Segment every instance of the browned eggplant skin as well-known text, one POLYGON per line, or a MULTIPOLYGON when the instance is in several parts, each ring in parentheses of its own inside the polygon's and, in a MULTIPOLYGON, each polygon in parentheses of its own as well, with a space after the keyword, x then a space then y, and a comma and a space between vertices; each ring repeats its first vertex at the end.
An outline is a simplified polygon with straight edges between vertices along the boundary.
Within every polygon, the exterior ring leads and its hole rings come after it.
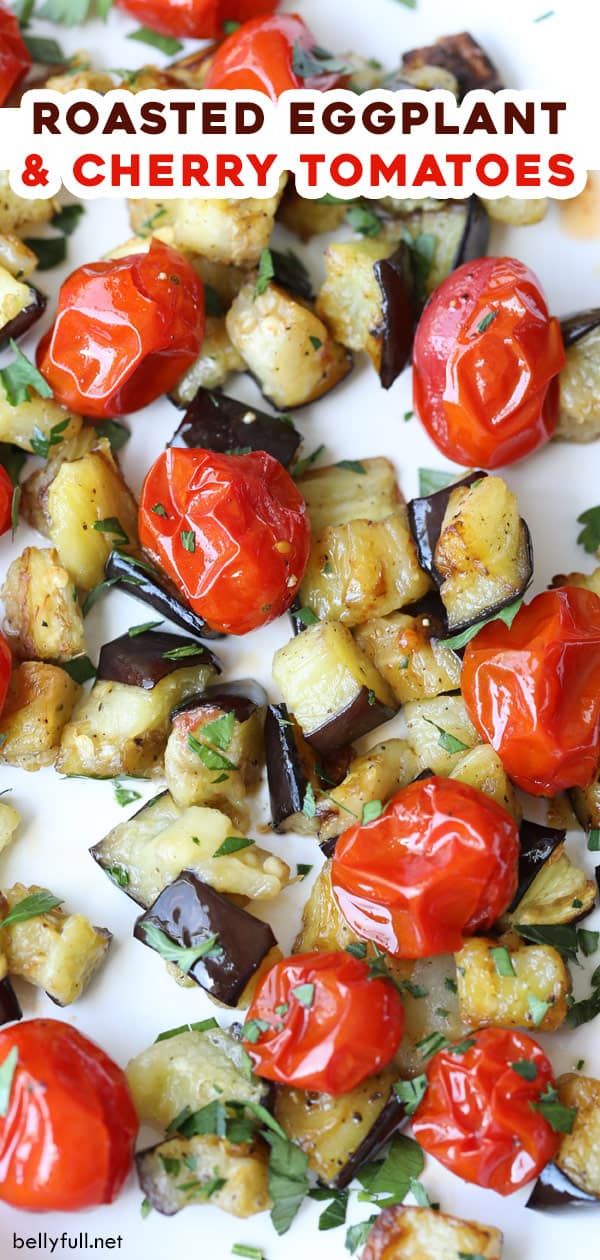
POLYGON ((556 1164, 550 1163, 545 1167, 535 1183, 526 1205, 527 1208, 545 1211, 566 1208, 595 1207, 600 1210, 600 1200, 580 1188, 563 1173, 556 1164))
POLYGON ((394 718, 397 709, 384 704, 371 694, 367 687, 362 687, 355 699, 343 709, 332 716, 329 720, 311 732, 305 732, 305 738, 318 753, 326 754, 336 750, 367 734, 376 727, 394 718))
POLYGON ((209 664, 221 673, 221 663, 206 646, 184 637, 166 632, 148 630, 133 637, 126 633, 102 647, 98 664, 97 679, 150 689, 171 673, 182 668, 209 664), (187 647, 195 647, 197 651, 171 660, 168 654, 187 647))
POLYGON ((203 619, 188 605, 184 602, 174 583, 145 557, 141 560, 114 550, 109 556, 105 566, 105 575, 107 579, 132 596, 161 614, 164 618, 197 637, 213 640, 225 637, 221 632, 212 630, 203 619))
POLYGON ((202 881, 189 869, 161 892, 149 910, 137 919, 133 935, 144 944, 149 944, 144 929, 147 924, 154 924, 175 944, 185 948, 200 945, 213 935, 218 938, 214 957, 206 956, 194 963, 186 974, 216 999, 229 1006, 235 1006, 246 986, 268 953, 277 943, 270 926, 253 916, 202 881))
POLYGON ((309 782, 304 772, 294 736, 294 730, 285 704, 268 705, 265 720, 264 736, 266 764, 271 813, 271 825, 274 831, 279 831, 285 821, 302 811, 306 792, 309 782))
POLYGON ((457 487, 469 486, 488 475, 482 470, 475 470, 458 480, 427 496, 418 497, 410 501, 408 505, 409 525, 417 548, 419 564, 439 586, 441 580, 434 563, 434 554, 451 494, 457 487))
POLYGON ((278 250, 270 249, 274 273, 273 278, 275 283, 305 301, 310 302, 314 300, 314 294, 309 275, 302 262, 292 249, 285 253, 278 250))
POLYGON ((393 1095, 389 1099, 367 1135, 353 1153, 332 1184, 337 1189, 344 1189, 351 1183, 360 1168, 369 1160, 375 1157, 398 1130, 407 1118, 403 1104, 393 1095))
POLYGON ((266 451, 286 467, 290 465, 296 455, 302 440, 301 434, 289 423, 247 404, 226 396, 219 391, 199 388, 168 445, 178 447, 201 448, 221 453, 234 453, 239 450, 266 451))
POLYGON ((557 847, 565 841, 566 831, 543 825, 525 819, 521 822, 519 833, 520 848, 518 868, 518 888, 512 903, 508 909, 508 914, 515 910, 538 874, 557 847))
POLYGON ((397 250, 389 258, 381 259, 374 264, 374 273, 381 292, 383 326, 381 359, 379 375, 382 386, 387 391, 410 361, 415 327, 420 312, 415 293, 410 253, 406 242, 401 242, 397 250))
POLYGON ((0 983, 0 1026, 13 1022, 18 1021, 22 1019, 22 1009, 9 977, 7 975, 0 983))
POLYGON ((486 256, 490 237, 490 221, 484 206, 474 193, 466 202, 466 218, 463 233, 453 265, 453 270, 465 262, 486 256))
POLYGON ((404 69, 415 69, 426 65, 440 67, 454 74, 459 86, 461 100, 467 92, 477 89, 485 89, 495 92, 501 90, 504 86, 496 67, 478 42, 467 31, 453 35, 440 37, 431 45, 411 50, 403 54, 402 65, 404 69))
POLYGON ((564 344, 567 349, 586 336, 600 325, 600 307, 574 313, 561 319, 560 324, 564 344))
POLYGON ((44 313, 48 300, 47 296, 33 286, 29 286, 31 295, 31 302, 0 329, 0 349, 11 340, 16 341, 32 328, 44 313))
POLYGON ((254 680, 249 679, 210 686, 200 693, 190 696, 174 708, 170 718, 174 720, 182 713, 216 708, 226 713, 232 712, 238 722, 242 723, 247 721, 257 709, 267 706, 268 697, 261 685, 254 680))

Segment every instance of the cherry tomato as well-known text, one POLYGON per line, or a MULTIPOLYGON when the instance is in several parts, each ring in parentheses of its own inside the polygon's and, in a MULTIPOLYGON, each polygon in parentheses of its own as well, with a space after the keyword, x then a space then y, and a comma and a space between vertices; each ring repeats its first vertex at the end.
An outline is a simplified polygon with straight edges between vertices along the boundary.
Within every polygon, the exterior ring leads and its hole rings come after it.
POLYGON ((0 535, 4 534, 11 528, 12 518, 12 506, 14 487, 12 480, 5 468, 0 464, 0 535))
POLYGON ((124 1073, 97 1045, 67 1023, 45 1019, 34 1019, 0 1030, 0 1064, 4 1066, 11 1053, 16 1063, 11 1085, 7 1113, 0 1120, 0 1199, 20 1209, 39 1211, 73 1211, 114 1201, 131 1169, 138 1122, 124 1073))
POLYGON ((4 105, 9 97, 11 92, 25 76, 31 67, 32 63, 32 58, 21 36, 18 22, 16 16, 0 5, 0 106, 4 105))
POLYGON ((544 297, 534 273, 516 259, 487 257, 463 264, 440 285, 426 306, 417 329, 413 351, 414 408, 433 442, 446 456, 460 464, 490 469, 515 462, 549 440, 557 426, 559 393, 558 374, 566 361, 559 322, 549 315, 544 297))
POLYGON ((551 796, 569 787, 588 787, 600 764, 600 597, 590 591, 569 586, 541 593, 528 604, 522 606, 509 629, 500 619, 486 625, 466 647, 461 678, 462 693, 470 716, 479 732, 497 751, 511 780, 531 794, 551 796))
POLYGON ((336 86, 340 79, 339 73, 325 73, 317 75, 300 76, 294 69, 294 52, 296 47, 308 51, 316 48, 316 40, 301 18, 292 14, 264 17, 247 22, 223 41, 216 53, 205 81, 206 89, 250 89, 265 93, 275 101, 284 90, 306 88, 324 91, 336 86))
POLYGON ((142 545, 152 553, 191 605, 213 629, 240 635, 271 621, 289 608, 300 584, 309 558, 310 528, 306 504, 284 466, 264 451, 234 456, 201 450, 169 448, 158 457, 148 474, 140 497, 139 530, 142 545))
POLYGON ((551 1064, 538 1044, 525 1033, 494 1028, 472 1033, 467 1040, 468 1047, 453 1054, 451 1048, 443 1049, 434 1056, 427 1070, 427 1090, 413 1118, 413 1133, 423 1149, 464 1180, 505 1195, 510 1194, 534 1178, 555 1155, 559 1145, 559 1136, 536 1107, 542 1095, 554 1084, 551 1064), (513 1067, 514 1063, 532 1065, 525 1076, 513 1067))
POLYGON ((281 1084, 322 1092, 335 1096, 349 1091, 390 1062, 400 1043, 404 1028, 404 1011, 398 992, 387 979, 371 978, 368 964, 343 951, 315 952, 294 955, 274 965, 260 984, 248 1012, 243 1038, 258 1075, 281 1084))
POLYGON ((4 707, 6 700, 12 667, 12 652, 7 640, 0 632, 0 714, 4 707))
POLYGON ((177 37, 191 37, 205 39, 220 38, 223 34, 224 22, 232 20, 242 22, 259 15, 271 14, 277 6, 279 0, 117 0, 118 5, 146 27, 157 32, 177 37))
POLYGON ((517 888, 518 829, 510 814, 481 792, 463 783, 437 776, 413 782, 395 795, 381 815, 369 823, 351 827, 337 840, 332 863, 332 889, 343 916, 358 936, 371 940, 391 955, 403 958, 419 958, 459 950, 464 936, 489 929, 509 905, 517 888))
POLYGON ((37 363, 59 402, 73 410, 93 418, 110 417, 138 410, 172 388, 200 353, 205 328, 203 284, 193 267, 180 253, 154 239, 148 252, 85 265, 73 272, 61 288, 55 322, 38 345, 37 363))

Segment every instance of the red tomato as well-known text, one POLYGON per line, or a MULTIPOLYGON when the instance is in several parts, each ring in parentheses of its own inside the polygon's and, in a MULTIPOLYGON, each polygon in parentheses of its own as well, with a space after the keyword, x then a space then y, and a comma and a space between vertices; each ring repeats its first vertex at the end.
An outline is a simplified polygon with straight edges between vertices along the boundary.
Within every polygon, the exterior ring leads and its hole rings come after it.
POLYGON ((248 1012, 243 1038, 257 1074, 280 1084, 337 1095, 346 1093, 388 1064, 399 1046, 404 1030, 404 1011, 398 992, 387 979, 371 979, 368 964, 343 951, 315 952, 290 956, 272 967, 259 985, 248 1012))
POLYGON ((440 285, 426 306, 417 329, 413 351, 413 392, 415 409, 433 442, 446 456, 460 464, 490 469, 515 462, 549 440, 558 424, 558 374, 566 361, 559 322, 550 316, 537 279, 527 267, 516 259, 487 257, 463 264, 440 285))
POLYGON ((12 653, 8 642, 4 636, 0 632, 0 713, 2 712, 6 699, 12 667, 12 653))
POLYGON ((325 91, 339 83, 341 75, 333 73, 301 77, 294 71, 294 50, 296 46, 305 50, 313 50, 316 46, 315 38, 298 15, 286 14, 249 21, 227 38, 216 52, 205 82, 206 89, 250 89, 265 93, 275 101, 284 90, 306 88, 325 91))
POLYGON ((5 104, 11 92, 26 75, 32 64, 32 58, 21 36, 18 22, 15 16, 0 4, 0 107, 5 104))
POLYGON ((114 1201, 131 1169, 138 1122, 124 1073, 101 1049, 72 1026, 55 1020, 35 1019, 0 1030, 0 1064, 5 1064, 10 1052, 16 1052, 16 1065, 11 1085, 7 1114, 0 1119, 0 1198, 15 1207, 35 1211, 73 1211, 114 1201))
POLYGON ((533 795, 551 796, 569 787, 587 787, 594 777, 600 761, 600 597, 585 589, 566 587, 542 593, 520 609, 510 629, 499 619, 485 626, 466 647, 461 678, 462 691, 470 717, 483 738, 498 751, 509 777, 520 787, 533 795))
POLYGON ((404 958, 425 957, 460 950, 464 935, 489 929, 509 905, 517 888, 518 829, 510 814, 481 792, 462 783, 439 776, 414 782, 396 794, 380 816, 368 824, 351 826, 337 841, 332 862, 332 885, 335 898, 347 922, 358 935, 372 941, 393 956, 404 958))
POLYGON ((0 464, 0 535, 4 534, 10 529, 12 521, 12 505, 14 486, 11 478, 4 467, 0 464))
POLYGON ((191 605, 213 629, 240 635, 267 623, 287 610, 294 598, 306 569, 310 546, 310 527, 306 504, 286 469, 265 451, 236 456, 195 449, 170 448, 159 456, 148 473, 141 495, 139 519, 140 540, 170 576, 191 605))
POLYGON ((505 1195, 512 1193, 535 1177, 557 1152, 560 1139, 535 1106, 546 1091, 554 1085, 551 1064, 538 1044, 525 1033, 493 1028, 473 1033, 467 1040, 473 1044, 462 1053, 453 1054, 451 1048, 442 1050, 434 1056, 427 1070, 428 1088, 413 1118, 413 1133, 423 1149, 464 1180, 505 1195), (535 1080, 526 1080, 512 1065, 524 1062, 535 1066, 535 1080))
POLYGON ((55 322, 39 343, 36 361, 59 402, 75 411, 94 418, 111 417, 138 410, 171 389, 199 355, 205 328, 203 283, 192 266, 180 253, 154 239, 148 252, 86 265, 73 272, 61 288, 55 322))
POLYGON ((271 14, 277 6, 279 0, 116 0, 119 6, 140 21, 142 25, 154 31, 178 37, 210 38, 214 39, 222 36, 224 22, 228 20, 245 21, 259 14, 271 14))

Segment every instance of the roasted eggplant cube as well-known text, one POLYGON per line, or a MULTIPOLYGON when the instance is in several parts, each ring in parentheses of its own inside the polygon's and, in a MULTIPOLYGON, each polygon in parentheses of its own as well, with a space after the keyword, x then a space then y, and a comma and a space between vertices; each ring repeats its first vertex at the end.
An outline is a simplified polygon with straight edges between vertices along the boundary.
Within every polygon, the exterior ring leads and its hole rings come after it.
POLYGON ((405 1014, 405 1025, 403 1038, 394 1060, 399 1078, 410 1079, 424 1072, 427 1066, 427 1047, 421 1043, 436 1035, 445 1037, 448 1041, 460 1041, 469 1030, 460 1017, 457 992, 456 964, 453 955, 438 955, 411 963, 400 964, 397 960, 387 959, 388 964, 402 965, 404 970, 397 977, 402 982, 402 998, 405 1014))
POLYGON ((146 558, 131 556, 119 551, 112 550, 104 567, 106 579, 156 611, 169 621, 195 636, 208 639, 223 638, 222 633, 211 630, 203 619, 187 604, 174 584, 162 571, 158 569, 146 558))
POLYGON ((502 925, 523 924, 539 925, 564 924, 578 921, 593 910, 596 902, 596 888, 593 880, 588 878, 585 871, 571 862, 562 840, 552 850, 545 861, 542 856, 537 875, 526 884, 523 894, 518 893, 516 900, 501 920, 502 925))
POLYGON ((519 825, 519 843, 518 888, 509 911, 519 905, 542 868, 558 847, 564 848, 567 831, 544 824, 539 824, 524 818, 519 825))
POLYGON ((524 594, 533 575, 533 555, 528 527, 520 517, 516 498, 502 479, 495 476, 488 476, 472 483, 451 488, 445 512, 433 551, 432 573, 445 608, 449 633, 454 633, 494 614, 524 594))
POLYGON ((7 968, 6 959, 2 958, 0 962, 0 972, 4 971, 3 977, 0 981, 0 1026, 13 1022, 21 1020, 23 1012, 18 999, 7 973, 7 968))
POLYGON ((309 241, 312 236, 335 231, 343 225, 350 202, 328 202, 300 197, 296 190, 292 179, 290 177, 277 214, 277 220, 303 241, 309 241))
POLYGON ((200 388, 217 389, 224 385, 231 375, 245 370, 245 363, 233 344, 227 330, 225 317, 210 317, 206 318, 206 327, 201 353, 174 388, 170 396, 176 406, 185 407, 191 403, 200 388))
POLYGON ((10 846, 13 841, 21 820, 19 812, 5 801, 0 801, 0 855, 10 846))
POLYGON ((592 441, 600 436, 600 309, 576 316, 562 325, 566 348, 566 362, 560 374, 560 402, 559 421, 555 437, 574 442, 583 443, 592 441))
POLYGON ((421 306, 425 297, 431 294, 455 268, 466 262, 486 255, 490 233, 490 222, 483 203, 474 195, 463 201, 428 204, 415 209, 402 220, 405 230, 409 233, 418 257, 419 246, 425 240, 433 245, 430 267, 424 279, 418 278, 418 298, 421 306))
POLYGON ((375 457, 315 468, 310 468, 297 479, 297 485, 307 504, 313 534, 320 534, 325 528, 339 526, 358 519, 374 522, 386 518, 402 505, 403 499, 397 483, 395 470, 391 461, 383 457, 375 457))
MULTIPOLYGON (((189 965, 189 956, 184 969, 185 973, 216 999, 229 1006, 235 1006, 262 961, 277 943, 270 926, 233 903, 202 881, 191 871, 184 871, 181 876, 161 892, 149 910, 136 921, 134 934, 137 939, 161 952, 154 940, 159 933, 159 944, 166 938, 181 951, 199 950, 214 938, 214 945, 189 965)), ((176 956, 169 956, 168 961, 178 962, 176 956)))
POLYGON ((347 350, 333 339, 327 327, 313 310, 276 285, 270 283, 263 293, 257 296, 255 284, 247 284, 241 290, 225 318, 229 337, 265 396, 277 409, 288 410, 314 401, 326 394, 348 375, 352 367, 352 359, 347 350))
POLYGON ((452 1260, 456 1257, 475 1257, 479 1260, 502 1260, 502 1234, 497 1228, 457 1218, 429 1208, 394 1206, 383 1210, 377 1217, 367 1237, 361 1260, 403 1260, 413 1256, 417 1260, 452 1260))
POLYGON ((562 1172, 555 1163, 548 1163, 541 1172, 533 1188, 525 1207, 545 1211, 567 1208, 592 1207, 598 1208, 598 1197, 583 1190, 562 1172))
POLYGON ((4 601, 7 633, 14 651, 20 658, 56 661, 66 661, 85 652, 83 619, 72 580, 60 562, 56 550, 28 547, 9 565, 1 594, 4 601))
POLYGON ((268 1148, 259 1138, 252 1143, 234 1144, 213 1134, 188 1138, 173 1137, 137 1154, 136 1165, 140 1187, 148 1203, 162 1215, 173 1216, 185 1207, 209 1203, 235 1217, 244 1219, 266 1210, 270 1204, 268 1180, 268 1148))
POLYGON ((520 804, 500 758, 493 748, 487 744, 481 744, 462 754, 450 772, 450 777, 468 785, 484 793, 502 807, 519 822, 521 815, 520 804))
POLYGON ((324 1184, 341 1189, 351 1182, 359 1168, 385 1145, 405 1118, 403 1106, 392 1092, 398 1074, 392 1067, 365 1081, 349 1092, 333 1098, 326 1094, 292 1088, 278 1089, 275 1111, 276 1117, 289 1139, 301 1148, 308 1157, 309 1167, 324 1184))
POLYGON ((285 703, 298 722, 307 740, 322 754, 350 742, 393 717, 397 707, 391 690, 355 643, 347 627, 333 623, 320 623, 308 627, 305 633, 293 639, 276 653, 273 664, 273 678, 283 694, 285 703))
POLYGON ((495 66, 479 43, 467 32, 440 37, 431 45, 411 50, 403 54, 402 67, 409 70, 417 69, 424 66, 437 66, 450 72, 457 79, 461 99, 470 90, 485 89, 494 92, 501 90, 504 86, 495 66))
POLYGON ((420 599, 432 587, 429 577, 419 566, 415 544, 409 528, 406 507, 400 506, 390 516, 378 521, 356 519, 341 525, 327 527, 313 539, 307 568, 299 592, 301 603, 309 608, 322 620, 336 620, 352 627, 373 617, 386 615, 420 599))
POLYGON ((583 828, 588 831, 600 828, 600 771, 587 788, 574 788, 569 791, 569 798, 577 819, 583 828))
POLYGON ((302 439, 301 435, 294 427, 291 421, 274 416, 223 394, 219 391, 199 388, 171 440, 170 445, 178 447, 202 448, 222 453, 233 453, 241 450, 266 451, 286 467, 294 460, 302 439))
POLYGON ((549 1032, 558 1029, 566 1018, 571 987, 569 973, 559 952, 551 946, 523 943, 515 948, 500 946, 497 940, 480 937, 465 939, 462 949, 456 955, 457 978, 460 1016, 464 1023, 474 1028, 489 1027, 523 1027, 541 1032, 549 1032), (539 1015, 539 1002, 547 1008, 540 1020, 539 1015))
POLYGON ((10 271, 0 263, 0 346, 4 345, 10 340, 16 341, 30 329, 43 314, 47 304, 47 298, 31 285, 12 275, 10 271))
POLYGON ((101 647, 97 675, 98 681, 108 681, 150 691, 168 677, 178 672, 182 667, 181 662, 186 661, 184 669, 208 671, 217 674, 221 672, 220 662, 206 646, 188 638, 162 631, 148 630, 132 635, 127 633, 101 647))
POLYGON ((327 860, 322 867, 314 883, 309 897, 304 906, 300 931, 294 942, 293 953, 308 953, 315 950, 325 952, 345 949, 349 944, 357 943, 359 939, 345 920, 334 897, 331 882, 331 861, 327 860))
POLYGON ((409 501, 408 512, 409 523, 417 548, 419 564, 432 578, 437 579, 434 557, 435 549, 440 535, 452 492, 463 487, 467 488, 488 475, 482 471, 473 471, 461 479, 426 496, 422 496, 409 501))
POLYGON ((186 1107, 193 1112, 216 1100, 228 1100, 253 1103, 267 1103, 270 1085, 247 1069, 244 1047, 229 1031, 216 1026, 202 1031, 185 1031, 156 1042, 129 1062, 126 1071, 129 1086, 140 1121, 158 1129, 166 1129, 186 1107))
POLYGON ((414 329, 419 314, 415 298, 409 248, 404 241, 399 243, 397 231, 394 238, 382 236, 343 243, 332 244, 325 252, 326 277, 318 297, 316 309, 338 341, 352 351, 366 351, 385 388, 389 388, 410 359, 414 329))
MULTIPOLYGON (((154 664, 159 671, 164 664, 178 666, 150 687, 102 679, 96 682, 63 730, 58 765, 61 773, 99 778, 112 778, 121 774, 149 778, 162 772, 172 709, 189 695, 197 692, 215 678, 215 668, 206 657, 201 657, 199 665, 182 665, 182 661, 160 662, 153 657, 142 661, 131 676, 151 681, 154 664)), ((128 641, 134 645, 139 639, 135 637, 128 641)))
POLYGON ((216 809, 192 806, 184 810, 177 806, 168 792, 163 792, 145 805, 130 819, 121 823, 91 850, 92 856, 112 879, 138 904, 149 908, 163 889, 177 878, 187 867, 218 891, 240 897, 269 900, 278 896, 290 875, 289 867, 279 858, 254 844, 230 853, 214 856, 227 838, 238 834, 228 817, 216 809))
POLYGON ((576 1114, 571 1134, 563 1134, 555 1163, 563 1174, 580 1190, 594 1197, 597 1202, 600 1197, 600 1081, 577 1073, 568 1073, 558 1078, 557 1085, 560 1103, 567 1108, 576 1108, 576 1114))
POLYGON ((457 654, 438 640, 445 630, 439 619, 428 613, 413 615, 405 613, 394 613, 385 617, 373 618, 354 630, 355 640, 390 686, 399 704, 428 699, 460 688, 461 662, 457 654))
POLYGON ((256 789, 263 761, 263 723, 267 695, 254 684, 257 694, 252 695, 253 683, 208 688, 203 695, 189 698, 172 713, 172 726, 165 752, 165 773, 168 789, 179 806, 222 803, 247 821, 246 796, 256 789), (215 729, 226 732, 224 737, 218 734, 219 746, 210 743, 215 722, 221 724, 215 729), (208 727, 206 739, 202 733, 208 727), (215 765, 221 768, 215 774, 215 765), (226 751, 220 750, 226 743, 226 751))
POLYGON ((407 728, 407 739, 417 758, 420 769, 427 769, 437 775, 449 775, 457 765, 464 754, 481 742, 480 737, 471 722, 461 696, 444 696, 425 701, 406 704, 403 710, 407 728))
POLYGON ((353 758, 345 777, 339 785, 317 795, 316 812, 317 834, 321 844, 327 844, 339 836, 352 822, 354 818, 361 819, 364 806, 374 800, 386 803, 395 793, 414 779, 418 772, 418 765, 413 752, 404 740, 391 739, 370 748, 366 754, 353 758))
MULTIPOLYGON (((93 927, 83 915, 68 913, 57 907, 52 910, 20 922, 13 923, 2 930, 2 947, 6 955, 9 972, 46 991, 49 997, 60 1006, 67 1006, 79 997, 104 959, 112 938, 111 933, 102 928, 93 927)), ((3 893, 8 913, 25 898, 46 891, 36 886, 17 884, 3 893)))
POLYGON ((271 813, 271 827, 278 832, 290 830, 313 834, 316 829, 315 822, 304 813, 303 808, 309 786, 315 791, 317 779, 315 771, 315 754, 304 739, 296 722, 291 717, 285 704, 267 706, 264 730, 264 744, 271 813))
POLYGON ((16 406, 9 403, 4 386, 0 383, 0 441, 13 444, 28 452, 33 451, 32 442, 36 439, 38 429, 45 439, 50 440, 53 429, 56 438, 67 440, 78 433, 82 424, 81 418, 65 410, 51 398, 43 398, 30 390, 28 400, 16 406))
POLYGON ((70 718, 81 691, 80 686, 72 680, 66 672, 58 666, 29 660, 12 669, 6 701, 0 719, 0 761, 32 771, 54 763, 57 757, 63 730, 70 718))
POLYGON ((276 213, 285 183, 284 176, 277 194, 271 198, 211 199, 180 199, 175 204, 174 227, 174 246, 213 261, 246 268, 253 267, 258 263, 262 250, 268 247, 276 213))

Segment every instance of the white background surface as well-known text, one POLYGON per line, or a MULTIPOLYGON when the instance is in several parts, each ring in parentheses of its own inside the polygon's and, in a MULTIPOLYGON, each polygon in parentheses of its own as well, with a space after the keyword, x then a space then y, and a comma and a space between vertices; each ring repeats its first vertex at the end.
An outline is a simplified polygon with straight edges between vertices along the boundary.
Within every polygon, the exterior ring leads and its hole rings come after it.
MULTIPOLYGON (((22 830, 0 873, 1 886, 19 880, 47 885, 73 910, 80 910, 115 934, 108 961, 86 995, 73 1007, 61 1013, 43 994, 23 985, 20 990, 26 1016, 64 1017, 98 1041, 121 1064, 152 1042, 160 1030, 216 1012, 202 990, 183 991, 169 978, 157 955, 129 938, 137 907, 109 882, 86 851, 139 804, 123 810, 115 802, 111 784, 59 779, 52 769, 33 775, 2 767, 0 788, 12 788, 10 799, 23 815, 22 830)), ((552 5, 545 0, 486 4, 472 0, 420 0, 416 13, 391 0, 300 0, 282 7, 300 11, 312 27, 319 44, 343 53, 349 47, 396 67, 402 50, 468 27, 491 53, 508 85, 549 88, 564 81, 564 67, 593 45, 594 3, 554 3, 555 15, 536 25, 532 20, 552 5)), ((191 1208, 170 1219, 153 1214, 143 1223, 138 1212, 142 1195, 133 1180, 115 1205, 76 1216, 30 1216, 0 1205, 0 1257, 13 1255, 13 1234, 35 1237, 39 1231, 123 1235, 120 1255, 129 1260, 160 1260, 168 1253, 224 1260, 235 1241, 263 1247, 266 1260, 303 1260, 308 1250, 314 1260, 340 1260, 344 1255, 344 1229, 318 1234, 316 1227, 321 1204, 306 1202, 289 1234, 278 1240, 266 1215, 241 1223, 209 1206, 191 1208)), ((401 416, 411 405, 409 371, 385 394, 367 363, 360 361, 349 379, 331 395, 295 416, 306 441, 305 453, 324 441, 329 460, 384 454, 393 459, 406 497, 417 492, 417 468, 447 466, 414 420, 405 425, 401 416)), ((535 590, 543 589, 554 573, 593 566, 576 542, 578 513, 600 500, 598 447, 552 445, 506 474, 532 531, 536 557, 535 590)), ((565 1254, 592 1254, 598 1216, 569 1211, 550 1217, 524 1210, 525 1191, 508 1199, 465 1185, 428 1159, 423 1180, 430 1195, 447 1211, 496 1225, 505 1231, 505 1260, 563 1260, 565 1254)), ((600 303, 600 241, 574 242, 563 233, 555 206, 544 223, 531 229, 495 229, 490 252, 513 252, 535 268, 557 315, 600 303)), ((95 258, 130 234, 124 207, 105 204, 90 206, 70 244, 69 264, 41 278, 40 285, 52 295, 71 267, 95 258)), ((98 66, 137 66, 163 57, 123 36, 136 25, 115 13, 106 27, 96 23, 76 32, 50 31, 71 51, 85 46, 98 66)), ((131 419, 133 435, 121 458, 131 488, 138 490, 149 463, 175 428, 179 415, 165 399, 131 419)), ((276 698, 269 670, 274 649, 289 638, 289 622, 285 619, 242 642, 233 640, 217 647, 231 678, 255 675, 276 698)), ((88 652, 94 660, 102 643, 149 617, 143 605, 112 591, 92 612, 86 622, 88 652)), ((544 1039, 558 1073, 585 1057, 588 1072, 600 1075, 599 1023, 544 1039)), ((268 916, 286 949, 298 928, 300 904, 308 891, 308 881, 285 892, 268 916)), ((320 862, 313 840, 269 836, 260 841, 292 862, 320 862)), ((0 573, 27 544, 45 544, 22 524, 13 546, 6 535, 0 542, 0 573)), ((253 384, 242 378, 228 386, 231 393, 259 403, 253 384)), ((317 284, 321 273, 322 238, 307 256, 317 284)), ((573 851, 592 870, 581 835, 572 838, 573 851)), ((369 1216, 370 1204, 351 1204, 349 1222, 369 1216)), ((586 976, 576 972, 576 993, 586 990, 586 976)), ((267 821, 265 801, 257 810, 255 823, 267 821)), ((137 783, 146 798, 158 789, 137 783)), ((21 1254, 52 1254, 49 1246, 21 1254)), ((598 913, 585 926, 600 927, 598 913)), ((35 338, 22 347, 31 352, 35 338)), ((382 739, 381 727, 370 740, 382 739)))

